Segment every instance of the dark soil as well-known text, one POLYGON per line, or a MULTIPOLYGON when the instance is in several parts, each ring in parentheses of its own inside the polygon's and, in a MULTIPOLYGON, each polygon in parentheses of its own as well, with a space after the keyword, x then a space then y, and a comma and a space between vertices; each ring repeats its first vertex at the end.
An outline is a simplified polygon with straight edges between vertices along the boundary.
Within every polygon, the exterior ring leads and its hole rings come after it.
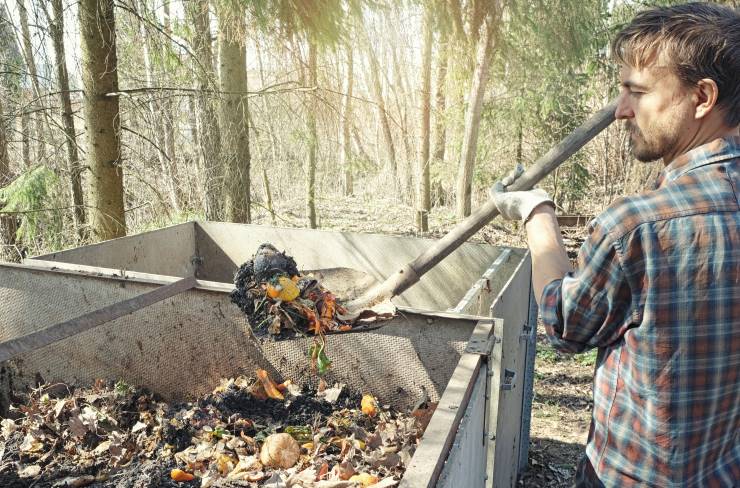
POLYGON ((350 392, 345 387, 335 404, 331 404, 315 396, 317 391, 311 386, 304 386, 301 396, 286 402, 277 401, 269 398, 264 400, 256 399, 242 389, 231 388, 224 392, 209 396, 200 403, 204 406, 212 405, 218 409, 222 414, 230 418, 242 418, 251 420, 254 425, 252 429, 247 429, 246 434, 253 435, 259 431, 260 426, 265 427, 271 425, 278 429, 282 426, 294 426, 311 425, 320 420, 328 418, 333 412, 346 408, 356 408, 360 403, 362 396, 360 392, 350 392))

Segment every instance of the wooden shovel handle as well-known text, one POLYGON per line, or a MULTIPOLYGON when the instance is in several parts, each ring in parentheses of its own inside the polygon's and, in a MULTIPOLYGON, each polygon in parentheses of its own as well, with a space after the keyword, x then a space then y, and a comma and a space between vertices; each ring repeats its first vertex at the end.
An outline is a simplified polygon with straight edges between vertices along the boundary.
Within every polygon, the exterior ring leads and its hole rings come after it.
MULTIPOLYGON (((497 207, 492 200, 489 200, 456 226, 446 235, 403 268, 389 277, 386 281, 373 290, 375 297, 374 302, 389 299, 402 293, 418 281, 427 272, 499 214, 497 207)), ((508 187, 509 191, 529 190, 608 126, 615 120, 616 100, 614 100, 591 117, 540 158, 508 187)))

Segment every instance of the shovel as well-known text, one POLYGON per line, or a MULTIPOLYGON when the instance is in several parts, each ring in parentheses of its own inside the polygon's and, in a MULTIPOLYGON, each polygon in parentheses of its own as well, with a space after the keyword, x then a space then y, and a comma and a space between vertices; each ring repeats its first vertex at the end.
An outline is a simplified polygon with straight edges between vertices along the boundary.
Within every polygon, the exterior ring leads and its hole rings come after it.
MULTIPOLYGON (((457 225, 446 235, 408 264, 381 283, 371 288, 359 297, 341 305, 348 311, 340 317, 346 320, 353 320, 359 317, 362 313, 399 295, 419 281, 422 276, 498 215, 498 209, 493 201, 489 200, 468 217, 457 225)), ((517 179, 506 188, 512 191, 529 190, 608 126, 615 120, 616 99, 592 116, 539 159, 527 170, 520 174, 516 172, 511 175, 517 179)))

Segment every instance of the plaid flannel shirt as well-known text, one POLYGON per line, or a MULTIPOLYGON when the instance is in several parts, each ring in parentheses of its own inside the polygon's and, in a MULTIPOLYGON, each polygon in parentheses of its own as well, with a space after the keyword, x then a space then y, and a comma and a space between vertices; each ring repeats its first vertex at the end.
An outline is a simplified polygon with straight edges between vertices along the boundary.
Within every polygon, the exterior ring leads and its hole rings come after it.
POLYGON ((723 487, 740 486, 740 137, 721 138, 682 155, 664 168, 653 191, 620 199, 590 223, 590 234, 580 251, 576 271, 546 285, 539 309, 552 345, 561 351, 576 352, 599 347, 594 382, 594 406, 586 453, 600 481, 607 486, 679 486, 723 487))

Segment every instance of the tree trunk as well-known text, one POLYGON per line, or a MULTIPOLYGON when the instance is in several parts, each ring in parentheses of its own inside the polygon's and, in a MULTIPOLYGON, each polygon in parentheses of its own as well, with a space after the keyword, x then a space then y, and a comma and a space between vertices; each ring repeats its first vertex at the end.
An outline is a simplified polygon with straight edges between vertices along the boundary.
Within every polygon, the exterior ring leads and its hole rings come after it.
MULTIPOLYGON (((306 160, 306 205, 307 223, 310 229, 317 228, 315 202, 315 181, 317 150, 318 141, 316 119, 318 106, 317 102, 317 98, 315 94, 309 94, 310 100, 307 106, 307 122, 308 152, 306 160)), ((316 43, 309 33, 308 40, 308 67, 309 83, 311 87, 317 88, 317 60, 316 43)))
POLYGON ((425 232, 429 231, 428 220, 428 215, 431 208, 430 193, 430 122, 431 100, 431 65, 433 34, 431 12, 427 9, 423 23, 422 73, 420 131, 421 142, 419 162, 418 178, 419 182, 417 204, 417 227, 420 232, 425 232))
POLYGON ((374 52, 368 36, 366 34, 366 41, 365 43, 370 63, 370 71, 373 94, 376 100, 377 108, 386 147, 390 172, 396 189, 398 185, 398 173, 395 148, 389 121, 388 115, 386 111, 381 82, 380 75, 380 69, 378 61, 374 52))
MULTIPOLYGON (((175 198, 177 202, 177 208, 181 210, 183 200, 182 193, 182 189, 178 184, 177 152, 175 130, 173 116, 173 99, 170 97, 166 97, 161 100, 161 110, 164 127, 164 132, 165 152, 169 159, 170 177, 174 190, 175 198)), ((163 11, 163 27, 165 32, 170 35, 172 34, 170 18, 170 6, 169 2, 162 3, 163 11)), ((169 48, 168 46, 162 46, 163 56, 166 58, 169 48)))
POLYGON ((497 16, 493 11, 498 7, 491 7, 492 11, 487 14, 484 24, 485 31, 479 39, 476 64, 471 83, 465 117, 465 125, 457 179, 457 218, 462 219, 471 214, 471 202, 472 182, 477 146, 477 142, 484 95, 489 76, 489 67, 494 47, 494 38, 497 26, 497 16))
POLYGON ((200 147, 200 153, 199 158, 202 171, 203 186, 205 197, 205 214, 207 220, 220 220, 223 216, 223 196, 224 192, 223 169, 221 162, 221 145, 220 130, 217 117, 207 91, 212 90, 214 86, 213 57, 212 51, 208 0, 194 0, 186 4, 189 20, 194 29, 192 44, 195 55, 195 66, 198 88, 202 91, 197 98, 197 117, 199 129, 200 147))
POLYGON ((44 140, 45 132, 43 128, 44 109, 41 103, 41 93, 31 41, 27 12, 24 0, 17 1, 20 22, 21 26, 21 44, 23 55, 25 59, 33 89, 35 101, 32 105, 35 110, 34 117, 37 135, 37 146, 36 163, 41 163, 45 158, 45 145, 44 140))
POLYGON ((126 232, 123 192, 123 170, 121 166, 120 122, 119 101, 118 96, 106 96, 107 93, 118 92, 118 79, 114 6, 113 0, 81 0, 79 4, 79 21, 81 36, 82 60, 82 78, 84 90, 84 113, 88 143, 87 149, 87 164, 92 174, 90 203, 93 207, 92 218, 92 230, 97 239, 104 240, 124 236, 126 232))
MULTIPOLYGON (((398 11, 398 4, 391 14, 390 10, 384 18, 387 24, 383 29, 388 32, 389 38, 387 44, 391 59, 394 79, 393 83, 388 82, 389 89, 392 93, 398 114, 398 123, 401 134, 401 140, 404 149, 405 159, 404 171, 397 169, 398 192, 403 203, 413 205, 417 199, 417 193, 414 189, 414 182, 417 163, 417 157, 409 130, 408 115, 408 106, 415 107, 415 98, 406 74, 407 70, 402 69, 397 50, 398 46, 404 44, 398 29, 398 25, 401 21, 401 15, 398 11), (406 177, 401 177, 404 172, 406 177)), ((399 160, 397 165, 401 165, 399 160)))
MULTIPOLYGON (((0 261, 19 261, 19 255, 15 250, 15 246, 17 226, 17 220, 14 214, 6 215, 0 213, 0 261)), ((2 107, 2 97, 0 97, 0 188, 5 186, 11 181, 10 165, 8 151, 8 141, 4 115, 2 107)), ((0 210, 6 202, 0 201, 0 210)))
MULTIPOLYGON (((150 125, 153 133, 153 139, 156 145, 156 150, 162 173, 163 183, 171 206, 175 213, 180 213, 180 207, 177 195, 171 158, 166 151, 165 143, 164 118, 162 112, 162 103, 155 100, 155 95, 151 92, 146 99, 149 110, 150 125)), ((150 88, 154 86, 153 79, 153 70, 151 56, 151 37, 147 31, 145 21, 141 20, 139 26, 145 73, 145 81, 146 87, 150 88)), ((139 0, 137 6, 140 17, 144 19, 148 18, 146 0, 139 0)), ((170 215, 169 209, 165 209, 167 215, 170 215)))
POLYGON ((218 13, 219 35, 220 85, 222 93, 221 98, 221 127, 223 139, 223 160, 226 166, 227 203, 226 208, 226 219, 231 222, 251 223, 250 155, 248 121, 246 51, 245 47, 246 33, 245 13, 239 7, 233 6, 228 2, 221 2, 219 6, 218 13))
MULTIPOLYGON (((264 116, 268 129, 268 134, 271 152, 272 162, 273 167, 278 164, 279 157, 278 144, 271 118, 268 116, 269 110, 267 102, 267 97, 260 97, 262 104, 262 108, 264 116)), ((276 215, 273 207, 272 196, 268 174, 266 168, 266 158, 261 157, 261 174, 267 209, 270 215, 272 224, 276 226, 276 215)), ((255 43, 261 86, 263 89, 266 85, 266 80, 264 74, 264 70, 262 58, 262 53, 259 41, 255 43)))
POLYGON ((82 166, 79 158, 70 92, 69 78, 66 63, 64 43, 64 25, 62 0, 51 0, 53 15, 48 17, 50 31, 55 53, 57 73, 57 79, 59 87, 59 98, 62 110, 61 116, 67 152, 70 177, 70 184, 74 209, 74 224, 78 235, 81 239, 85 239, 85 230, 86 216, 82 184, 82 166))
MULTIPOLYGON (((439 166, 444 166, 445 161, 447 128, 446 111, 446 83, 449 53, 449 46, 446 39, 441 39, 439 51, 439 56, 436 77, 436 88, 434 118, 435 118, 434 141, 432 155, 432 164, 439 166)), ((439 179, 430 191, 435 196, 432 199, 432 205, 442 205, 444 201, 444 190, 439 179)))
MULTIPOLYGON (((25 107, 21 107, 20 123, 21 143, 21 149, 23 165, 24 168, 30 168, 32 164, 31 159, 30 134, 30 117, 27 106, 25 107)), ((21 90, 22 98, 25 98, 25 90, 21 90)))
POLYGON ((350 128, 351 130, 353 88, 354 70, 353 49, 351 44, 347 44, 347 60, 346 75, 340 117, 340 166, 343 171, 343 191, 345 196, 349 196, 353 194, 352 156, 350 128))
POLYGON ((447 45, 444 41, 440 46, 440 56, 438 62, 436 78, 435 113, 435 133, 433 155, 433 161, 440 164, 444 163, 446 146, 446 84, 449 50, 447 45))
POLYGON ((372 160, 370 156, 363 146, 357 127, 353 124, 351 129, 352 133, 352 138, 355 148, 356 152, 363 161, 368 161, 368 162, 372 160))

